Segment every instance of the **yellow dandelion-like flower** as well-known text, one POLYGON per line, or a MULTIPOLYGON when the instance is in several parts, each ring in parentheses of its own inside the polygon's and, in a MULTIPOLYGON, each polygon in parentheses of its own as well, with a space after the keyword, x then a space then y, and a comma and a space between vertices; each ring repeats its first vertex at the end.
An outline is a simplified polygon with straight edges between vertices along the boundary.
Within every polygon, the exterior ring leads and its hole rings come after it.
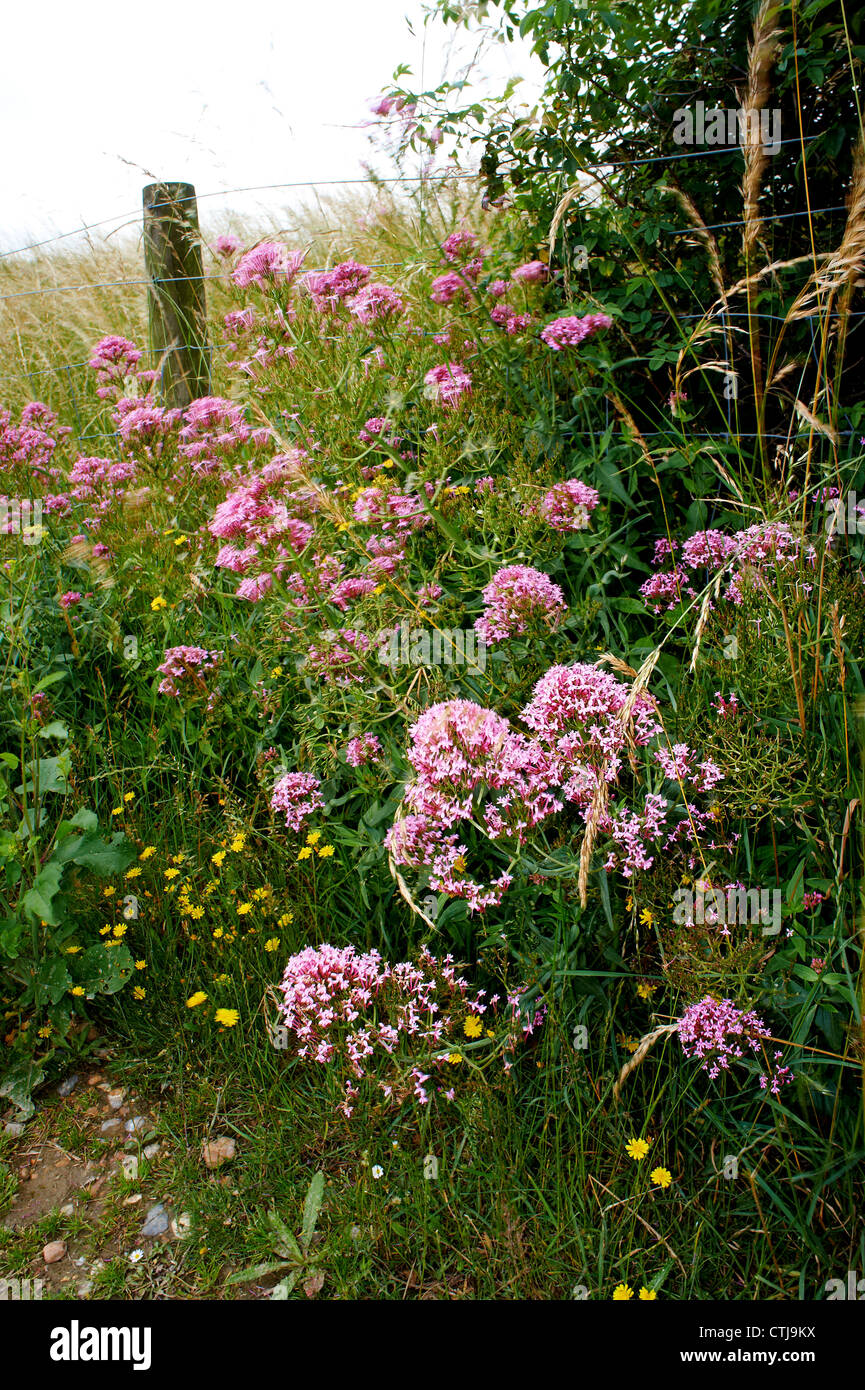
POLYGON ((164 877, 170 881, 179 876, 179 869, 175 868, 169 868, 164 871, 164 877))
POLYGON ((127 933, 127 924, 121 923, 113 927, 113 936, 116 938, 121 938, 127 933))
POLYGON ((107 898, 114 896, 115 890, 114 885, 107 885, 103 890, 103 896, 107 898))
POLYGON ((185 859, 185 854, 181 852, 172 856, 171 857, 171 862, 176 865, 182 865, 185 859))
POLYGON ((220 867, 226 857, 226 850, 220 850, 211 855, 211 862, 220 867))
POLYGON ((271 670, 270 675, 272 679, 277 679, 283 674, 283 670, 282 666, 278 665, 271 670))
POLYGON ((186 1002, 186 1007, 191 1009, 199 1006, 207 1000, 208 996, 204 991, 195 991, 186 1002))
POLYGON ((285 913, 278 919, 277 924, 278 926, 283 928, 288 926, 293 920, 293 913, 289 911, 285 913))
POLYGON ((134 800, 136 795, 134 791, 129 791, 125 793, 123 798, 124 802, 128 803, 134 800))
POLYGON ((321 837, 321 830, 313 830, 307 835, 306 842, 309 845, 316 846, 321 837))
POLYGON ((330 845, 323 845, 318 851, 319 857, 328 858, 333 856, 334 852, 334 847, 330 845))
POLYGON ((496 1035, 494 1031, 490 1029, 486 1029, 486 1035, 487 1037, 494 1040, 496 1035))
POLYGON ((254 901, 261 901, 267 898, 268 894, 268 889, 265 887, 258 887, 251 894, 254 901))
POLYGON ((38 1030, 38 1036, 42 1038, 46 1038, 50 1037, 52 1030, 50 1025, 45 1025, 38 1030))
POLYGON ((142 959, 134 962, 134 968, 138 971, 144 971, 147 967, 146 961, 142 959))
POLYGON ((143 871, 140 867, 134 866, 127 871, 123 877, 127 880, 131 880, 141 876, 143 871))
POLYGON ((233 1027, 239 1022, 239 1014, 237 1010, 221 1008, 216 1010, 214 1020, 219 1024, 225 1027, 233 1027))
POLYGON ((642 1301, 657 1301, 657 1292, 654 1290, 650 1290, 644 1286, 641 1286, 638 1297, 642 1301))
POLYGON ((302 861, 311 857, 313 853, 313 849, 309 846, 305 846, 298 852, 298 861, 302 861))
POLYGON ((650 1173, 650 1178, 653 1183, 660 1188, 665 1189, 671 1185, 673 1180, 671 1172, 663 1166, 658 1166, 650 1173))
POLYGON ((244 834, 237 834, 232 840, 229 847, 234 852, 240 852, 245 848, 246 840, 244 834))
POLYGON ((479 1038, 483 1032, 483 1028, 480 1017, 473 1015, 469 1015, 464 1022, 464 1032, 467 1037, 471 1039, 479 1038))
POLYGON ((219 939, 224 936, 224 932, 223 928, 219 927, 213 931, 212 935, 214 939, 219 939))
POLYGON ((79 945, 73 945, 65 948, 65 953, 70 954, 74 954, 79 953, 83 948, 79 945))
POLYGON ((168 606, 167 601, 163 596, 159 595, 152 600, 150 606, 152 611, 160 611, 168 606))
POLYGON ((238 915, 244 916, 247 915, 253 911, 253 904, 247 902, 238 905, 237 910, 238 915))
POLYGON ((111 932, 112 930, 112 924, 108 923, 103 925, 99 930, 99 934, 103 936, 111 932))
POLYGON ((641 1138, 636 1138, 628 1141, 625 1147, 627 1155, 635 1161, 640 1162, 645 1158, 649 1150, 649 1142, 641 1138))
POLYGON ((651 927, 653 925, 654 919, 651 909, 645 908, 641 910, 639 917, 640 923, 647 927, 651 927))
POLYGON ((124 809, 123 805, 119 806, 111 810, 111 816, 118 816, 122 814, 124 809))
POLYGON ((641 999, 646 1000, 650 998, 652 994, 656 991, 657 985, 646 982, 642 982, 637 988, 638 995, 641 999))
POLYGON ((78 997, 85 995, 85 989, 79 985, 75 986, 71 989, 71 995, 78 997))
POLYGON ((146 846, 139 856, 139 860, 142 862, 149 860, 156 853, 155 846, 146 846))
POLYGON ((140 1002, 146 998, 146 991, 144 987, 140 986, 135 986, 133 989, 133 997, 140 1002))
POLYGON ((621 1283, 614 1289, 612 1296, 613 1301, 629 1301, 633 1296, 633 1290, 627 1284, 621 1283))
POLYGON ((463 1061, 462 1054, 458 1052, 448 1054, 448 1061, 450 1064, 457 1065, 463 1061))
POLYGON ((222 973, 214 978, 214 984, 223 985, 229 983, 231 978, 229 974, 225 973, 222 973))
POLYGON ((271 953, 278 950, 280 945, 280 938, 276 937, 271 937, 264 944, 264 950, 271 953))

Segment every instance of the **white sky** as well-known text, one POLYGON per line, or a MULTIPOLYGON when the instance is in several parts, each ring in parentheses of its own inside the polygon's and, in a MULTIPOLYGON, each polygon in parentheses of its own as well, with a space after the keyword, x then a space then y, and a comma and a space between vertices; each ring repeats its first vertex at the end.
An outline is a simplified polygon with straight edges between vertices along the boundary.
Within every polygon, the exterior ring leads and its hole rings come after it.
MULTIPOLYGON (((405 61, 428 88, 441 79, 455 30, 437 24, 424 30, 420 0, 211 0, 31 0, 28 4, 3 6, 2 33, 5 56, 0 94, 3 178, 0 182, 0 249, 6 250, 140 208, 142 185, 155 178, 193 182, 199 195, 251 185, 358 177, 373 153, 363 123, 370 119, 367 101, 387 87, 395 66, 405 61)), ((531 76, 514 100, 533 100, 541 70, 523 47, 501 46, 483 65, 488 72, 531 76)), ((230 208, 247 213, 292 201, 291 190, 205 199, 201 220, 230 208)), ((460 53, 474 51, 463 30, 460 53)), ((384 173, 382 157, 372 157, 377 170, 384 173)), ((450 76, 460 66, 451 53, 450 76)))

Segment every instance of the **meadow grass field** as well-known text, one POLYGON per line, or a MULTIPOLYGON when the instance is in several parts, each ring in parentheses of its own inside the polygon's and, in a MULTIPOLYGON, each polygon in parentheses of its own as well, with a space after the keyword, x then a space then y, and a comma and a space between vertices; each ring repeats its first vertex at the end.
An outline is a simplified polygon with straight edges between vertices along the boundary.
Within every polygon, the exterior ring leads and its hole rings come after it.
MULTIPOLYGON (((861 1216, 865 1047, 862 963, 863 631, 865 627, 862 402, 843 398, 846 316, 865 217, 865 161, 860 138, 840 245, 812 266, 791 259, 771 277, 731 280, 693 203, 695 242, 659 279, 634 252, 604 268, 599 289, 560 264, 520 208, 499 206, 465 178, 275 215, 271 227, 226 223, 205 233, 211 394, 174 407, 160 393, 161 362, 149 352, 140 242, 133 235, 0 259, 0 462, 3 492, 0 795, 0 1098, 0 1274, 43 1277, 52 1298, 782 1300, 823 1298, 865 1262, 861 1216), (808 305, 821 337, 818 380, 787 390, 798 359, 744 350, 765 408, 724 392, 722 348, 734 301, 755 312, 772 300, 793 340, 808 305), (688 320, 671 301, 703 255, 720 302, 688 320), (670 312, 670 335, 643 349, 650 293, 670 312)), ((577 212, 572 197, 556 209, 559 229, 577 212)), ((684 193, 663 228, 691 215, 684 193)))

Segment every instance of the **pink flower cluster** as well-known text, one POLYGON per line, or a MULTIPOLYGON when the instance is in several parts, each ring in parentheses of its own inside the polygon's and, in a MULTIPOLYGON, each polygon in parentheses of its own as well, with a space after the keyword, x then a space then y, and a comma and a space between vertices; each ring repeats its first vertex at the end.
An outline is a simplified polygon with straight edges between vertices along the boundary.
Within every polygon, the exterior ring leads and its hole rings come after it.
POLYGON ((599 504, 599 494, 595 489, 578 480, 567 480, 556 484, 546 492, 540 503, 540 511, 550 526, 556 531, 566 532, 586 529, 589 524, 590 514, 599 504))
POLYGON ((197 694, 208 693, 205 677, 217 667, 222 657, 222 653, 192 646, 179 646, 166 650, 163 661, 156 669, 165 677, 158 687, 158 693, 178 697, 182 694, 197 694))
POLYGON ((489 645, 534 631, 552 631, 559 625, 568 611, 561 588, 542 572, 524 564, 505 567, 498 571, 483 590, 484 614, 474 623, 475 629, 482 640, 489 645))
POLYGON ((612 327, 613 320, 609 315, 602 313, 592 313, 582 317, 568 316, 557 318, 547 325, 541 332, 541 340, 555 351, 576 347, 599 331, 612 327))
POLYGON ((431 399, 450 409, 456 407, 463 398, 472 392, 472 377, 458 362, 436 365, 427 372, 424 379, 431 399))
POLYGON ((325 312, 333 309, 341 303, 357 295, 370 281, 372 272, 370 268, 353 260, 348 260, 338 264, 329 271, 310 271, 304 278, 304 283, 318 312, 325 312))
POLYGON ((123 383, 134 371, 143 354, 132 341, 116 335, 109 335, 101 340, 95 347, 88 365, 94 369, 101 384, 97 394, 104 399, 121 387, 123 383))
POLYGON ((243 254, 232 274, 232 279, 239 288, 248 288, 251 284, 263 289, 278 283, 287 285, 296 277, 300 270, 306 255, 305 251, 290 251, 281 243, 264 241, 243 254))
MULTIPOLYGON (((685 1056, 699 1060, 702 1068, 712 1079, 729 1070, 731 1060, 747 1058, 747 1048, 753 1055, 759 1051, 763 1040, 770 1037, 770 1031, 754 1011, 742 1011, 728 999, 719 1001, 708 995, 687 1009, 678 1023, 677 1031, 685 1056)), ((789 1067, 776 1067, 770 1077, 761 1072, 759 1086, 777 1096, 782 1086, 794 1080, 789 1067)), ((775 1063, 781 1059, 781 1051, 774 1051, 775 1063)))
POLYGON ((317 811, 325 809, 320 790, 320 780, 311 774, 295 772, 284 774, 274 785, 270 802, 271 808, 285 814, 287 828, 295 832, 299 832, 307 820, 317 811))
POLYGON ((351 766, 356 767, 381 760, 382 748, 379 738, 370 732, 366 732, 348 741, 345 752, 346 762, 351 766))
MULTIPOLYGON (((435 1093, 450 1101, 455 1098, 451 1058, 467 1046, 461 1031, 465 1017, 495 1014, 500 996, 487 997, 484 989, 473 991, 467 979, 458 973, 450 954, 439 960, 423 946, 417 962, 385 963, 377 950, 361 954, 352 946, 340 948, 328 944, 307 948, 289 959, 280 987, 283 997, 281 1017, 301 1059, 321 1065, 330 1065, 348 1074, 341 1112, 350 1119, 362 1081, 371 1082, 395 1107, 415 1098, 421 1105, 430 1103, 430 1081, 435 1079, 435 1093)), ((511 1050, 542 1020, 543 1010, 537 1012, 527 1029, 519 1011, 521 992, 509 997, 511 1014, 504 1037, 505 1048, 511 1050)))
MULTIPOLYGON (((685 596, 694 597, 696 592, 689 582, 690 576, 699 570, 715 575, 720 570, 728 570, 731 580, 722 597, 737 606, 743 602, 742 585, 749 583, 764 584, 763 571, 772 571, 775 565, 788 565, 802 558, 813 565, 817 552, 813 544, 793 532, 787 523, 763 522, 732 535, 714 529, 698 532, 687 539, 681 547, 681 557, 670 570, 660 571, 642 584, 640 591, 650 610, 655 613, 675 607, 685 596)), ((678 543, 661 539, 655 543, 654 565, 662 563, 679 549, 678 543)))
POLYGON ((403 313, 405 305, 401 296, 389 286, 383 283, 373 282, 364 286, 349 302, 349 310, 362 324, 367 325, 389 321, 403 313))

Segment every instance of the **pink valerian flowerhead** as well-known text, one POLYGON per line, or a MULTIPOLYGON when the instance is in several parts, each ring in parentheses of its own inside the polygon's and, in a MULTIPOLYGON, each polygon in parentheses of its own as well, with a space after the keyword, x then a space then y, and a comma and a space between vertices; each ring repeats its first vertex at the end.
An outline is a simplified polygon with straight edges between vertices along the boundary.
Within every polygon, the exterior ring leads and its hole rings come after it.
POLYGON ((480 494, 492 494, 496 492, 495 479, 490 475, 485 475, 475 481, 475 491, 480 494))
POLYGON ((503 327, 509 336, 516 336, 529 328, 534 321, 532 315, 528 313, 518 313, 507 304, 499 303, 494 306, 490 312, 490 319, 498 326, 503 327))
POLYGON ((357 295, 371 279, 372 273, 370 267, 350 259, 338 264, 330 270, 310 272, 304 277, 304 284, 319 312, 324 312, 332 309, 340 303, 357 295))
POLYGON ((95 347, 89 365, 98 372, 111 376, 126 377, 141 359, 142 351, 131 341, 116 335, 110 335, 102 339, 95 347))
POLYGON ((530 284, 543 283, 548 277, 549 271, 548 267, 543 261, 534 260, 516 267, 512 273, 512 279, 519 283, 530 284))
POLYGON ((432 581, 420 586, 417 591, 417 598, 422 604, 427 605, 434 602, 440 598, 443 592, 442 586, 436 582, 432 581))
POLYGON ((457 230, 449 235, 442 244, 442 252, 445 259, 452 263, 463 261, 472 258, 478 243, 478 238, 476 234, 467 230, 457 230))
POLYGON ((496 573, 483 591, 485 612, 473 625, 483 641, 490 645, 536 630, 553 631, 566 616, 567 608, 561 588, 542 572, 529 566, 518 565, 504 567, 496 573))
POLYGON ((752 1054, 759 1051, 761 1040, 770 1037, 770 1031, 753 1011, 742 1011, 728 999, 719 1001, 708 995, 688 1007, 677 1025, 677 1031, 685 1056, 699 1060, 702 1068, 713 1078, 729 1068, 731 1060, 745 1059, 749 1050, 752 1054))
POLYGON ((730 693, 726 698, 720 691, 714 692, 713 707, 721 718, 732 718, 739 714, 739 701, 736 693, 730 693))
POLYGON ((81 593, 77 591, 68 591, 60 596, 59 601, 61 607, 67 610, 81 602, 83 597, 81 593))
MULTIPOLYGON (((57 430, 58 424, 58 415, 43 403, 38 401, 30 401, 21 410, 20 419, 21 425, 25 427, 32 427, 50 433, 57 430)), ((65 429, 63 433, 70 433, 70 429, 65 429)))
POLYGON ((364 325, 386 321, 397 317, 403 313, 405 306, 402 297, 390 286, 377 282, 366 284, 349 302, 349 311, 364 325))
POLYGON ((381 761, 382 751, 382 746, 378 737, 370 732, 366 732, 348 741, 345 752, 346 762, 351 766, 356 767, 370 763, 381 761))
POLYGON ((179 646, 166 650, 163 661, 156 669, 165 677, 158 687, 158 693, 167 694, 177 698, 181 693, 188 694, 206 693, 205 677, 217 667, 222 658, 222 653, 191 646, 179 646))
POLYGON ((397 98, 390 95, 382 94, 368 101, 369 109, 373 115, 385 116, 389 115, 391 111, 397 103, 397 98))
POLYGON ((217 255, 226 259, 232 256, 240 247, 240 242, 238 238, 231 234, 219 234, 211 245, 211 250, 217 255))
POLYGON ((472 377, 459 363, 451 362, 433 367, 426 374, 424 379, 429 397, 447 408, 455 408, 465 396, 472 393, 472 377))
POLYGON ((566 316, 555 319, 541 331, 541 340, 555 351, 576 347, 599 331, 612 327, 613 321, 609 315, 602 313, 594 313, 582 317, 574 316, 566 316))
POLYGON ((232 280, 240 289, 253 285, 264 288, 274 284, 290 284, 300 270, 306 255, 305 251, 290 251, 281 243, 265 241, 243 254, 232 274, 232 280))
POLYGON ((491 282, 487 288, 490 295, 497 299, 501 299, 506 296, 509 288, 508 282, 503 279, 496 279, 491 282))
POLYGON ((271 809, 285 813, 286 827, 295 832, 299 832, 305 823, 316 811, 324 810, 324 803, 321 795, 319 779, 311 774, 294 772, 283 775, 274 786, 270 803, 271 809))
POLYGON ((812 957, 810 963, 810 968, 818 974, 822 973, 825 968, 825 959, 818 957, 812 957))
POLYGON ((679 405, 688 402, 688 394, 684 391, 671 390, 668 400, 668 407, 672 415, 676 417, 678 413, 678 409, 679 405))
POLYGON ((599 494, 597 490, 577 480, 571 479, 558 483, 546 492, 540 503, 540 511, 552 528, 560 532, 583 530, 588 527, 590 514, 599 504, 599 494))
POLYGON ((450 305, 455 299, 460 298, 467 304, 471 298, 471 290, 463 276, 456 272, 448 272, 435 278, 432 283, 430 297, 433 302, 442 305, 450 305))
POLYGON ((804 894, 803 905, 805 910, 812 910, 828 899, 829 895, 818 891, 811 891, 804 894))
MULTIPOLYGON (((598 667, 581 662, 566 666, 558 665, 550 668, 535 685, 531 699, 522 711, 523 722, 545 743, 556 747, 561 754, 590 761, 596 765, 600 759, 610 758, 616 767, 616 756, 625 745, 625 732, 619 716, 630 696, 629 687, 598 667)), ((662 729, 654 700, 641 692, 630 710, 634 742, 643 747, 662 729)))

